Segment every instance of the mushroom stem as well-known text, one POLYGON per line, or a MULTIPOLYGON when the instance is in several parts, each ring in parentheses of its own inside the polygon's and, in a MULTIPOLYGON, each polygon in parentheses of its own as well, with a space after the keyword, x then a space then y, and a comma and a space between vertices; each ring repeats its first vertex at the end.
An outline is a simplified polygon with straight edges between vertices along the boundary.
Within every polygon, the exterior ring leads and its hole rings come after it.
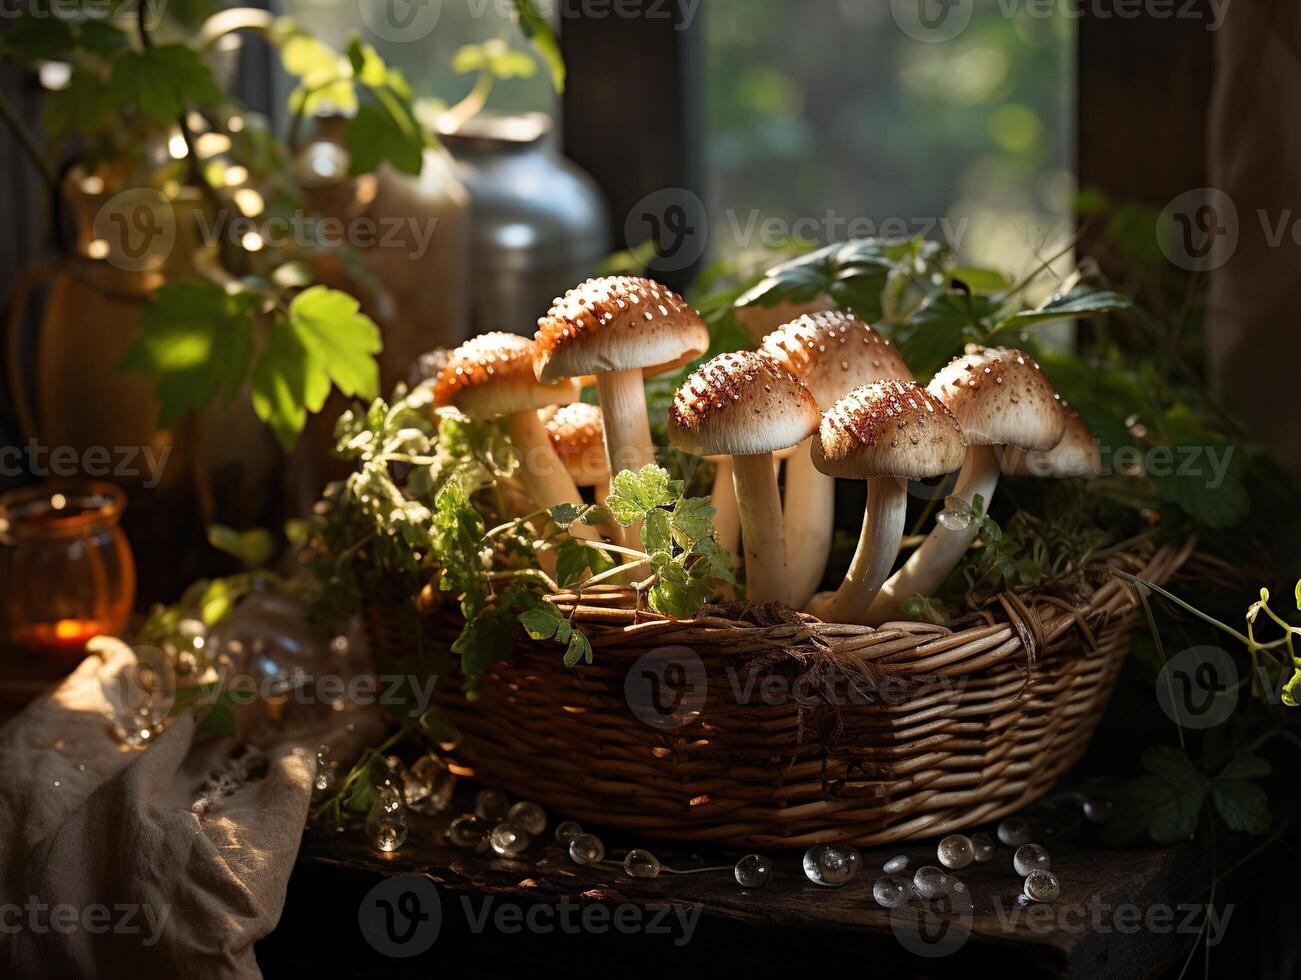
MULTIPOLYGON (((582 498, 575 483, 554 449, 544 426, 536 410, 509 415, 505 419, 508 436, 521 457, 519 476, 538 507, 549 508, 564 503, 581 504, 582 498)), ((570 525, 570 533, 576 537, 595 540, 598 536, 594 528, 580 522, 570 525)))
POLYGON ((611 478, 624 470, 638 472, 643 466, 656 462, 650 431, 642 372, 636 369, 598 374, 597 383, 604 426, 604 434, 611 478))
MULTIPOLYGON (((938 523, 901 569, 885 583, 868 612, 866 623, 877 624, 899 617, 902 602, 915 595, 933 596, 940 587, 975 539, 980 528, 973 519, 968 526, 960 529, 952 529, 938 523)), ((983 509, 987 511, 1000 474, 1000 465, 995 446, 973 446, 969 449, 952 494, 961 498, 971 505, 978 494, 983 499, 983 509)))
POLYGON ((719 543, 730 554, 734 570, 741 566, 740 542, 740 522, 734 485, 732 460, 727 457, 717 458, 715 475, 711 496, 711 502, 716 511, 714 518, 714 527, 719 543))
POLYGON ((778 602, 789 605, 790 593, 780 496, 771 452, 751 455, 737 455, 732 458, 734 486, 744 546, 747 589, 747 598, 754 603, 778 602))
POLYGON ((874 598, 887 578, 896 558, 906 524, 907 502, 906 480, 898 477, 876 477, 867 481, 868 497, 858 546, 845 579, 835 593, 815 603, 812 613, 829 622, 855 624, 864 624, 874 598))
POLYGON ((784 521, 792 605, 801 609, 817 589, 823 577, 834 531, 835 480, 817 470, 813 464, 811 452, 813 440, 809 439, 799 446, 786 462, 784 521))
MULTIPOLYGON (((634 369, 597 374, 597 383, 604 428, 604 436, 611 480, 623 470, 638 472, 643 466, 656 462, 651 438, 642 371, 634 369)), ((616 527, 616 543, 632 548, 641 549, 640 523, 626 528, 616 527)))

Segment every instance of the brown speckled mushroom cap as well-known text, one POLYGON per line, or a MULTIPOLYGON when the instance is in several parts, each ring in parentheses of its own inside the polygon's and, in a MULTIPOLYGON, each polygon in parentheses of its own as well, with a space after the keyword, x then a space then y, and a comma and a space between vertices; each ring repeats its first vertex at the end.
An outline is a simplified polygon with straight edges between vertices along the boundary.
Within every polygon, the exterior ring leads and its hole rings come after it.
POLYGON ((1002 459, 1003 472, 1015 475, 1051 478, 1084 477, 1097 476, 1102 470, 1099 447, 1090 429, 1075 409, 1066 406, 1066 430, 1057 445, 1048 451, 1028 452, 1012 447, 1005 449, 1002 459))
POLYGON ((452 405, 472 417, 485 418, 537 410, 550 405, 571 403, 580 397, 581 389, 577 381, 568 380, 555 384, 542 384, 536 378, 533 371, 535 343, 528 338, 513 334, 494 332, 473 338, 452 352, 435 385, 435 403, 441 406, 452 405))
POLYGON ((751 455, 773 452, 800 444, 817 430, 821 417, 814 397, 800 381, 765 355, 747 351, 719 355, 694 372, 676 392, 669 415, 668 434, 675 447, 695 455, 751 455))
POLYGON ((552 446, 577 485, 588 486, 599 484, 609 478, 608 465, 604 443, 603 417, 598 406, 577 402, 560 408, 546 419, 546 430, 552 446))
POLYGON ((954 359, 934 376, 926 388, 944 403, 958 420, 970 445, 1008 445, 1030 450, 1049 450, 1061 439, 1065 425, 1065 414, 1059 397, 1037 363, 1023 352, 1014 349, 969 347, 966 353, 954 359))
POLYGON ((931 478, 959 469, 965 457, 967 444, 957 419, 940 400, 916 383, 890 380, 860 386, 840 400, 824 416, 811 453, 815 467, 826 475, 848 479, 864 480, 877 477, 931 478))
POLYGON ((648 376, 678 367, 702 355, 709 347, 708 329, 698 313, 679 295, 650 279, 631 277, 608 277, 588 280, 557 299, 547 314, 538 323, 535 371, 540 381, 549 382, 580 375, 641 369, 648 376))
POLYGON ((759 349, 800 379, 814 396, 821 410, 825 412, 850 391, 862 385, 889 379, 912 381, 913 375, 895 346, 856 316, 839 310, 828 310, 801 316, 777 329, 764 338, 759 349))

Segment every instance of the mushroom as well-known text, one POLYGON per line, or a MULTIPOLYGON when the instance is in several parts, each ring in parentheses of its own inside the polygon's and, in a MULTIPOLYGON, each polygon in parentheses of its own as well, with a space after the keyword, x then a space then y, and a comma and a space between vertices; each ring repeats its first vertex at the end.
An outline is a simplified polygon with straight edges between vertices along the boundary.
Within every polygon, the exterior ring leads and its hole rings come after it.
POLYGON ((647 414, 643 377, 678 368, 706 352, 709 344, 708 330, 700 316, 682 297, 652 280, 630 277, 590 279, 561 297, 538 323, 535 369, 538 380, 547 383, 595 373, 603 419, 609 469, 612 476, 625 469, 636 471, 655 461, 647 414))
MULTIPOLYGON (((801 380, 814 396, 821 411, 825 412, 852 390, 868 383, 893 379, 912 382, 914 377, 896 347, 857 317, 836 309, 800 316, 767 336, 759 349, 801 380)), ((793 606, 802 608, 817 589, 823 577, 834 533, 835 480, 816 469, 811 454, 812 438, 796 449, 786 462, 784 518, 793 606)))
POLYGON ((872 601, 888 576, 898 553, 907 515, 907 480, 938 476, 961 467, 967 446, 958 421, 939 399, 912 382, 889 380, 858 387, 835 404, 823 417, 818 435, 812 440, 812 463, 828 477, 867 481, 867 501, 859 543, 847 575, 835 593, 816 602, 810 611, 826 621, 863 624, 872 601))
MULTIPOLYGON (((534 374, 535 343, 527 338, 507 333, 493 332, 472 339, 453 351, 437 380, 434 393, 435 403, 441 406, 452 405, 471 417, 482 419, 503 417, 509 438, 521 457, 520 476, 537 507, 548 508, 564 503, 581 503, 578 488, 554 450, 538 411, 551 405, 575 402, 582 391, 576 379, 549 384, 539 383, 534 374)), ((577 537, 597 538, 594 529, 577 523, 570 528, 577 537)))
POLYGON ((576 402, 549 412, 543 412, 546 431, 553 448, 578 488, 593 487, 596 502, 603 504, 608 493, 610 476, 604 445, 604 436, 601 412, 597 406, 576 402))
MULTIPOLYGON (((952 494, 971 506, 979 495, 987 512, 1001 471, 996 447, 1012 446, 1031 451, 1049 450, 1061 440, 1067 422, 1060 398, 1038 365, 1025 353, 1012 349, 968 347, 968 352, 954 359, 933 378, 926 389, 946 405, 961 424, 969 448, 952 494)), ((978 533, 978 523, 969 519, 965 522, 939 522, 902 568, 884 584, 869 613, 868 623, 879 623, 899 616, 901 603, 913 595, 933 595, 960 560, 978 533)))
POLYGON ((751 351, 719 355, 698 369, 675 393, 668 424, 669 439, 681 450, 699 456, 725 454, 732 457, 734 485, 744 545, 748 599, 755 603, 778 602, 789 604, 790 594, 780 497, 772 453, 799 444, 817 430, 821 417, 813 396, 798 379, 765 356, 751 351))
POLYGON ((1093 434, 1078 412, 1063 403, 1066 411, 1066 427, 1060 442, 1053 448, 1045 452, 1028 452, 1011 446, 1004 450, 1002 460, 1002 472, 1009 475, 1053 478, 1090 477, 1099 475, 1102 471, 1101 455, 1093 434))

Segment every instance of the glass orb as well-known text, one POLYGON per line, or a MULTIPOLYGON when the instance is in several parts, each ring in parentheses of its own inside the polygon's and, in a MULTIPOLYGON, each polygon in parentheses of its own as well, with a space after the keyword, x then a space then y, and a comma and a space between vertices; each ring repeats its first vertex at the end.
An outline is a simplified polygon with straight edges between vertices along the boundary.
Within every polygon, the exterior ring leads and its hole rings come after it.
POLYGON ((1048 851, 1040 845, 1030 842, 1019 847, 1013 856, 1013 867, 1018 874, 1024 877, 1036 870, 1049 870, 1051 866, 1051 860, 1048 851))
POLYGON ((477 793, 475 799, 475 814, 491 821, 501 821, 505 818, 510 808, 510 802, 505 793, 495 789, 484 789, 477 793))
POLYGON ((773 869, 770 861, 765 856, 758 854, 752 854, 742 857, 736 864, 734 870, 734 876, 739 885, 745 888, 757 888, 765 886, 770 882, 773 875, 773 869))
POLYGON ((575 839, 581 836, 585 833, 582 827, 578 822, 571 820, 566 820, 557 825, 554 832, 554 838, 556 842, 566 847, 575 839))
POLYGON ((600 838, 592 834, 584 834, 572 840, 569 845, 569 853, 572 860, 576 863, 582 865, 592 865, 597 864, 603 860, 605 855, 605 847, 600 838))
POLYGON ((962 869, 971 864, 974 859, 974 847, 972 841, 967 836, 960 834, 955 834, 944 837, 939 843, 937 849, 937 856, 939 861, 946 868, 957 870, 962 869))
POLYGON ((545 830, 547 819, 546 814, 542 807, 536 803, 529 801, 519 801, 507 810, 506 821, 533 835, 539 835, 545 830))
POLYGON ((1009 847, 1018 847, 1023 844, 1030 842, 1031 836, 1031 830, 1029 824, 1025 819, 1014 816, 1006 818, 999 823, 997 830, 997 835, 1000 842, 1009 847))
POLYGON ((501 856, 512 856, 520 854, 528 847, 532 840, 531 835, 526 831, 510 823, 501 823, 494 827, 489 836, 490 845, 495 853, 501 856))
POLYGON ((884 908, 893 909, 901 907, 906 904, 911 896, 911 888, 907 880, 898 874, 888 874, 876 880, 873 887, 873 896, 876 902, 884 908))
POLYGON ((1054 873, 1047 870, 1033 870, 1025 878, 1023 891, 1025 896, 1034 902, 1052 902, 1060 896, 1060 884, 1054 873))
POLYGON ((932 899, 940 897, 947 893, 951 884, 950 877, 941 869, 934 866, 924 866, 916 871, 913 881, 918 895, 925 899, 932 899))
POLYGON ((624 872, 633 877, 648 878, 658 877, 661 870, 661 865, 658 859, 648 850, 635 848, 628 852, 623 862, 624 872))
POLYGON ((843 886, 855 876, 861 864, 860 853, 854 848, 846 845, 828 844, 815 845, 807 850, 803 859, 803 868, 808 879, 817 884, 829 887, 843 886))

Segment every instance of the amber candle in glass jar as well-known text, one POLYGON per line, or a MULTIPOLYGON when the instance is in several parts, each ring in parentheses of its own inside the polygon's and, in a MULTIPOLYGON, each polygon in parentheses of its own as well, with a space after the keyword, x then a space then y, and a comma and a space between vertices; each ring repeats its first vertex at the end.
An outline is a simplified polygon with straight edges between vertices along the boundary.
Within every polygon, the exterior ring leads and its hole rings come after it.
POLYGON ((126 626, 135 599, 136 577, 133 556, 119 521, 127 500, 123 491, 112 484, 97 482, 50 482, 0 495, 0 620, 8 644, 70 660, 80 656, 88 639, 99 634, 120 634, 126 626))

